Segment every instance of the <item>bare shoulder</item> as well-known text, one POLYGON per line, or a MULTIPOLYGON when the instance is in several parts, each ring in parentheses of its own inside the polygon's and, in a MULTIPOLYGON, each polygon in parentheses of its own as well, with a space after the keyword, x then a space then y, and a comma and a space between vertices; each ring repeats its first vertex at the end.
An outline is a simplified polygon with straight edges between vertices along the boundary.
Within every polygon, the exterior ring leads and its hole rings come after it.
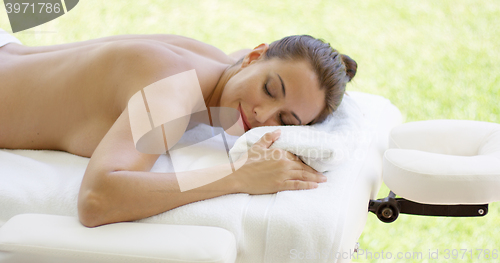
MULTIPOLYGON (((118 118, 99 144, 92 156, 88 170, 90 174, 94 168, 97 175, 99 171, 129 170, 148 171, 157 159, 159 155, 140 154, 135 148, 133 141, 128 117, 127 104, 130 97, 148 85, 170 76, 190 70, 195 69, 204 97, 207 98, 209 94, 215 87, 224 70, 229 66, 224 59, 225 54, 213 55, 210 51, 211 47, 196 43, 189 39, 184 40, 176 38, 163 41, 156 39, 130 39, 106 43, 96 56, 100 57, 100 64, 111 67, 109 85, 118 86, 118 90, 114 93, 119 99, 122 111, 118 118)), ((166 100, 165 103, 179 103, 178 98, 173 97, 166 100)))
POLYGON ((111 80, 122 87, 123 95, 122 102, 126 102, 136 92, 148 85, 167 77, 189 70, 195 69, 205 99, 216 85, 225 68, 227 68, 233 60, 221 51, 206 44, 190 39, 176 36, 171 38, 165 38, 165 42, 159 39, 131 39, 109 43, 102 47, 104 55, 100 58, 113 67, 110 73, 111 80))
POLYGON ((233 63, 233 59, 221 50, 214 46, 192 38, 177 35, 165 34, 157 34, 153 35, 147 35, 147 39, 155 40, 174 46, 184 49, 197 54, 220 62, 229 64, 233 63))
MULTIPOLYGON (((110 171, 117 170, 127 170, 148 171, 157 159, 159 155, 140 154, 135 148, 132 137, 128 116, 127 106, 129 99, 143 88, 155 82, 176 74, 195 69, 205 99, 215 87, 222 73, 228 65, 219 60, 207 55, 200 51, 196 52, 188 48, 161 41, 141 38, 116 41, 104 44, 94 56, 99 58, 99 64, 104 68, 108 68, 108 86, 117 88, 113 94, 120 105, 121 113, 99 144, 92 156, 89 171, 94 169, 110 171)), ((176 96, 165 100, 165 104, 174 103, 180 103, 176 96)))
POLYGON ((116 45, 122 47, 118 50, 128 49, 133 52, 138 53, 138 52, 155 53, 159 52, 166 56, 169 52, 171 55, 176 54, 180 56, 184 56, 189 53, 217 62, 225 64, 232 64, 235 59, 228 55, 218 48, 214 46, 195 39, 177 35, 161 34, 155 34, 153 35, 138 35, 116 36, 111 38, 104 42, 112 45, 116 45))

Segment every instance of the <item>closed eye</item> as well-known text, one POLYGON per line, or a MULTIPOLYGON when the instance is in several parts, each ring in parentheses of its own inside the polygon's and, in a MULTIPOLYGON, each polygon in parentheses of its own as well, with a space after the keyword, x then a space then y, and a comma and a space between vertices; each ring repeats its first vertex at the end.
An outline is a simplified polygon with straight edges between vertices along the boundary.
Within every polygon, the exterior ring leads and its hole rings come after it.
POLYGON ((272 98, 274 98, 274 96, 270 94, 272 93, 269 92, 268 86, 267 88, 267 83, 265 83, 263 87, 264 92, 269 96, 272 98))
MULTIPOLYGON (((269 96, 272 98, 275 98, 270 92, 267 85, 267 82, 266 82, 263 87, 264 92, 269 96)), ((284 120, 283 122, 282 114, 280 113, 278 113, 278 123, 283 126, 287 125, 289 124, 285 124, 284 120)))
POLYGON ((280 114, 279 112, 278 117, 280 125, 285 126, 287 125, 283 120, 281 112, 280 114))

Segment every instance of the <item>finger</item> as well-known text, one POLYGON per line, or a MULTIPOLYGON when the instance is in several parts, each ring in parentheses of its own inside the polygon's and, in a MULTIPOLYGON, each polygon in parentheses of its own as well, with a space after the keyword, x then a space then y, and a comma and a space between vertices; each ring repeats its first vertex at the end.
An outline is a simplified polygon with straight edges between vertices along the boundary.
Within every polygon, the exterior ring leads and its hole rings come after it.
POLYGON ((328 181, 327 180, 326 176, 325 176, 320 173, 316 172, 312 172, 304 170, 292 170, 288 172, 289 178, 289 179, 296 180, 308 181, 312 182, 321 183, 328 181))
POLYGON ((297 161, 299 160, 298 156, 290 152, 286 151, 285 152, 285 157, 290 160, 297 161))
POLYGON ((293 169, 300 170, 305 170, 311 173, 318 174, 322 175, 322 173, 317 171, 308 165, 303 162, 302 160, 297 157, 297 159, 299 160, 295 161, 295 166, 294 164, 293 169))
POLYGON ((264 151, 266 156, 274 160, 279 160, 281 159, 286 160, 290 160, 295 161, 296 159, 295 155, 291 153, 281 149, 277 148, 273 148, 271 149, 267 149, 264 151))
POLYGON ((284 189, 282 190, 300 190, 313 189, 318 187, 318 184, 315 182, 309 182, 298 180, 286 180, 284 183, 284 189))
POLYGON ((256 145, 267 149, 268 148, 280 137, 281 131, 280 129, 275 130, 275 131, 264 134, 254 145, 256 145))

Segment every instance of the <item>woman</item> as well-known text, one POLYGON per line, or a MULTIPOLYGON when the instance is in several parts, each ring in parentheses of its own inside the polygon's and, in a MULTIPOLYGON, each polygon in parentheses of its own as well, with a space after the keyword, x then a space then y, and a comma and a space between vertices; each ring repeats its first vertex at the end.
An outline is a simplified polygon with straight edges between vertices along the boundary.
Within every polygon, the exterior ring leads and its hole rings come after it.
MULTIPOLYGON (((0 148, 21 149, 45 149, 60 150, 91 158, 83 179, 78 200, 79 218, 83 225, 91 227, 116 222, 136 220, 158 214, 185 204, 232 193, 267 194, 285 190, 308 189, 314 188, 327 179, 286 151, 281 159, 264 158, 272 152, 268 148, 279 136, 279 131, 266 134, 249 152, 248 161, 232 174, 210 184, 184 192, 180 192, 174 174, 149 172, 159 155, 142 153, 136 150, 131 133, 127 105, 131 96, 150 84, 175 74, 195 69, 207 107, 230 107, 240 110, 247 129, 260 126, 281 125, 305 125, 321 121, 340 104, 346 85, 355 75, 357 66, 353 60, 331 48, 330 45, 309 36, 292 36, 269 44, 262 44, 252 50, 241 51, 229 56, 216 48, 192 39, 171 35, 130 35, 110 37, 76 43, 42 47, 29 47, 11 43, 0 48, 0 124, 0 148)), ((174 96, 164 103, 175 106, 182 104, 174 96)))

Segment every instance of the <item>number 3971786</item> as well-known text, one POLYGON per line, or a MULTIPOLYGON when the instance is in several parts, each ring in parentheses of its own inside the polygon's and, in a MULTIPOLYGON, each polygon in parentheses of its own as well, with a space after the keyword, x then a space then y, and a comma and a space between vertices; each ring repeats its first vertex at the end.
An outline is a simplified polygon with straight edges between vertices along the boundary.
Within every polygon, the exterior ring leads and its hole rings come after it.
POLYGON ((57 3, 54 4, 50 3, 13 3, 7 3, 5 5, 7 13, 33 13, 31 14, 40 13, 59 13, 63 10, 61 4, 57 3))

